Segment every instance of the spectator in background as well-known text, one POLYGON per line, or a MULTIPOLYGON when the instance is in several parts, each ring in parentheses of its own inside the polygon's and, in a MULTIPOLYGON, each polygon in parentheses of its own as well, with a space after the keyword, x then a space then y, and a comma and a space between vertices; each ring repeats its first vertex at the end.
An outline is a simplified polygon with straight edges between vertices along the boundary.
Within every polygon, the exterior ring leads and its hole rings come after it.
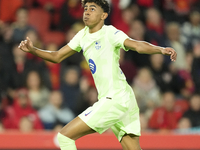
POLYGON ((197 43, 200 39, 200 15, 199 11, 192 11, 189 16, 189 18, 190 20, 186 22, 182 25, 181 31, 185 39, 184 38, 184 43, 187 47, 187 48, 191 49, 195 43, 196 41, 197 43))
POLYGON ((50 13, 51 20, 50 21, 50 25, 49 25, 51 30, 57 29, 58 24, 60 15, 59 14, 61 8, 65 0, 36 0, 36 1, 40 7, 41 7, 50 13))
POLYGON ((10 61, 12 58, 12 44, 11 40, 12 34, 12 28, 10 28, 8 24, 4 24, 4 23, 0 21, 0 95, 3 91, 5 93, 8 86, 8 77, 7 72, 9 72, 8 69, 10 66, 10 61))
POLYGON ((33 123, 31 119, 28 117, 22 117, 19 122, 19 131, 25 133, 31 132, 34 131, 33 123))
MULTIPOLYGON (((6 85, 4 84, 5 80, 4 82, 5 76, 4 72, 5 72, 2 64, 2 60, 0 56, 0 96, 3 91, 3 88, 4 90, 6 85)), ((0 104, 1 102, 1 95, 0 97, 0 104)))
POLYGON ((200 95, 198 94, 194 94, 190 99, 190 106, 189 110, 184 113, 183 116, 184 117, 188 118, 190 120, 192 128, 193 127, 200 127, 200 95))
POLYGON ((147 112, 147 115, 150 116, 153 110, 160 105, 160 94, 161 96, 160 90, 157 86, 155 80, 153 79, 151 71, 147 68, 141 68, 138 72, 137 76, 136 77, 133 82, 132 87, 136 97, 137 102, 141 112, 147 112))
POLYGON ((146 30, 144 25, 142 21, 138 20, 132 20, 130 25, 130 29, 128 33, 128 35, 132 38, 136 40, 140 40, 142 41, 147 40, 146 37, 145 32, 146 30))
POLYGON ((73 111, 77 110, 76 109, 76 105, 78 100, 79 94, 80 96, 79 79, 79 69, 77 67, 73 66, 74 67, 69 67, 64 73, 62 77, 63 80, 61 82, 61 87, 60 89, 63 94, 64 100, 64 101, 63 105, 70 108, 73 111))
POLYGON ((65 1, 62 6, 60 12, 60 21, 59 26, 60 30, 65 31, 71 27, 72 25, 78 21, 81 21, 82 17, 83 10, 81 4, 80 0, 65 0, 65 1))
POLYGON ((49 11, 61 10, 59 9, 61 8, 64 1, 65 0, 36 0, 38 4, 44 8, 45 9, 49 11))
POLYGON ((18 43, 22 40, 23 40, 25 36, 27 31, 32 30, 34 30, 34 28, 29 25, 28 22, 28 10, 25 8, 21 8, 17 10, 16 15, 16 20, 12 25, 14 31, 13 32, 13 40, 14 42, 18 42, 18 43))
POLYGON ((125 52, 122 48, 120 51, 120 59, 119 61, 120 67, 125 75, 126 77, 127 82, 130 84, 132 83, 132 81, 135 77, 137 72, 137 68, 135 64, 134 66, 134 63, 129 59, 125 59, 125 52))
POLYGON ((10 61, 12 58, 12 52, 13 42, 12 40, 13 30, 10 25, 11 24, 5 23, 4 23, 0 21, 0 55, 3 63, 4 62, 2 65, 6 67, 4 68, 9 68, 10 66, 10 61))
MULTIPOLYGON (((65 42, 64 41, 63 46, 67 44, 66 43, 68 43, 78 32, 79 31, 84 28, 84 24, 81 22, 76 22, 76 23, 72 25, 70 29, 66 32, 65 37, 65 42)), ((63 70, 69 66, 70 65, 75 66, 73 65, 78 66, 79 66, 81 61, 82 61, 82 53, 77 53, 71 56, 67 59, 63 60, 61 63, 64 68, 61 70, 63 70)))
POLYGON ((149 40, 149 42, 155 45, 159 45, 163 46, 164 44, 164 40, 163 36, 164 32, 164 24, 162 19, 162 15, 159 11, 158 9, 154 8, 148 8, 145 15, 145 20, 147 31, 147 36, 149 40))
MULTIPOLYGON (((128 33, 128 34, 132 39, 142 41, 148 41, 148 42, 150 41, 147 37, 145 33, 146 33, 146 29, 142 21, 138 20, 132 20, 130 24, 130 29, 128 33)), ((145 54, 138 54, 137 52, 131 51, 127 51, 125 55, 126 59, 129 59, 133 61, 136 65, 136 66, 141 67, 147 66, 149 63, 149 55, 145 54)))
POLYGON ((175 67, 178 70, 182 69, 186 69, 186 61, 185 63, 186 55, 186 51, 187 51, 184 46, 183 44, 182 37, 180 31, 180 25, 176 22, 171 22, 166 25, 166 34, 167 38, 165 42, 166 46, 169 46, 175 49, 178 54, 176 62, 173 63, 175 67))
POLYGON ((195 84, 192 78, 192 73, 191 75, 192 70, 193 58, 193 54, 191 52, 187 52, 186 55, 186 60, 185 58, 186 66, 184 70, 180 70, 179 69, 178 74, 183 81, 183 85, 180 91, 180 93, 183 97, 187 99, 192 96, 192 95, 195 91, 195 84))
POLYGON ((162 102, 162 106, 155 109, 149 121, 149 127, 152 129, 167 129, 167 130, 171 129, 175 129, 177 126, 179 120, 182 116, 182 112, 180 110, 176 110, 174 106, 175 106, 175 102, 176 100, 175 96, 173 92, 165 92, 163 95, 162 102))
POLYGON ((88 81, 87 77, 83 76, 80 78, 79 84, 80 88, 80 93, 77 103, 76 108, 75 115, 77 115, 81 113, 87 108, 90 106, 91 106, 87 98, 88 96, 88 92, 91 87, 91 86, 88 81))
POLYGON ((94 87, 90 87, 87 92, 88 101, 90 106, 91 106, 96 102, 98 101, 98 93, 96 88, 94 87))
POLYGON ((0 123, 0 133, 1 133, 5 130, 3 125, 1 121, 0 123))
POLYGON ((132 2, 137 3, 143 11, 144 10, 145 10, 150 7, 154 7, 158 8, 161 4, 163 2, 156 0, 132 0, 132 2))
POLYGON ((172 80, 172 76, 168 69, 168 67, 165 63, 164 60, 164 56, 159 54, 154 54, 156 55, 151 55, 150 58, 150 62, 149 66, 152 72, 154 78, 158 86, 160 87, 161 91, 164 91, 169 89, 171 87, 168 87, 170 84, 172 80))
POLYGON ((179 94, 181 89, 183 86, 183 81, 178 75, 177 71, 171 71, 167 65, 164 61, 164 56, 159 54, 155 54, 150 56, 150 61, 149 66, 152 72, 154 78, 161 91, 164 92, 170 90, 171 90, 177 94, 179 94))
POLYGON ((42 121, 45 128, 46 129, 51 129, 56 128, 57 125, 61 125, 63 126, 71 121, 75 116, 73 112, 67 107, 63 107, 63 97, 61 92, 59 91, 52 91, 52 93, 50 95, 48 104, 39 111, 39 115, 42 121))
MULTIPOLYGON (((190 12, 194 7, 195 3, 196 0, 163 0, 163 8, 164 6, 163 11, 164 17, 166 21, 167 22, 176 21, 180 23, 186 22, 184 21, 188 19, 187 18, 190 12)), ((197 1, 198 3, 198 0, 197 1)))
MULTIPOLYGON (((60 88, 60 78, 61 68, 61 64, 57 63, 58 64, 54 63, 48 61, 45 61, 45 66, 47 69, 47 73, 45 74, 49 76, 51 88, 54 90, 56 90, 60 88)), ((54 43, 50 43, 46 46, 46 50, 47 49, 50 51, 57 51, 58 47, 59 46, 54 43)))
POLYGON ((27 60, 26 55, 27 54, 23 52, 19 49, 18 48, 18 44, 15 44, 13 47, 12 54, 13 52, 13 57, 11 61, 9 62, 10 64, 8 69, 7 67, 7 73, 6 71, 8 86, 8 96, 9 94, 12 98, 13 96, 13 94, 12 93, 17 89, 25 86, 25 77, 29 70, 34 69, 41 69, 41 67, 40 65, 35 63, 31 60, 27 60))
POLYGON ((32 121, 33 125, 32 123, 34 129, 43 129, 43 126, 40 119, 39 118, 37 112, 31 105, 30 99, 29 99, 27 90, 23 88, 24 89, 21 89, 17 90, 16 96, 14 99, 13 105, 12 106, 8 106, 5 110, 5 114, 6 114, 2 121, 3 124, 6 129, 19 129, 20 124, 20 120, 24 117, 28 117, 32 121))
POLYGON ((121 15, 116 17, 121 20, 116 21, 113 25, 118 29, 123 31, 124 33, 128 34, 128 33, 130 26, 131 21, 135 19, 134 13, 132 9, 130 8, 132 7, 128 7, 126 8, 121 11, 121 15))
POLYGON ((75 114, 79 114, 83 112, 86 109, 84 108, 88 108, 88 107, 93 105, 94 103, 98 101, 98 96, 97 89, 95 87, 91 86, 87 83, 85 82, 87 82, 87 78, 83 77, 82 76, 80 83, 81 91, 79 95, 80 95, 78 99, 75 111, 75 114))
MULTIPOLYGON (((44 48, 44 46, 42 42, 39 37, 38 33, 34 30, 28 30, 26 33, 25 37, 24 38, 28 37, 32 40, 33 44, 39 48, 42 48, 40 49, 44 48)), ((35 57, 36 56, 30 53, 25 54, 27 55, 27 59, 31 59, 35 61, 33 62, 40 62, 43 60, 41 58, 35 57)))
MULTIPOLYGON (((122 10, 127 9, 129 7, 130 1, 131 0, 111 0, 107 1, 112 3, 110 3, 111 5, 111 18, 107 18, 110 19, 111 25, 112 23, 115 27, 115 23, 116 24, 120 25, 119 22, 122 22, 122 10)), ((132 16, 133 14, 129 14, 130 17, 130 15, 132 16)), ((131 10, 130 7, 129 10, 131 10)), ((123 24, 124 26, 124 21, 123 24)), ((129 19, 128 17, 127 19, 129 19)))
POLYGON ((195 44, 193 50, 193 58, 192 69, 191 74, 192 72, 192 78, 194 82, 195 86, 195 90, 196 92, 200 92, 200 77, 199 79, 200 75, 200 64, 199 66, 200 62, 200 42, 199 42, 195 44))
POLYGON ((180 131, 184 131, 189 129, 193 126, 191 126, 191 122, 189 118, 185 117, 182 117, 179 121, 177 127, 178 130, 180 131))
POLYGON ((40 74, 37 70, 33 70, 29 72, 28 73, 26 79, 26 86, 28 90, 28 95, 30 99, 31 105, 37 110, 41 109, 43 107, 48 103, 48 99, 50 92, 46 86, 44 84, 43 86, 42 79, 40 74))
POLYGON ((145 113, 140 113, 140 118, 141 130, 142 134, 144 132, 148 132, 149 130, 148 125, 148 121, 149 119, 145 113))

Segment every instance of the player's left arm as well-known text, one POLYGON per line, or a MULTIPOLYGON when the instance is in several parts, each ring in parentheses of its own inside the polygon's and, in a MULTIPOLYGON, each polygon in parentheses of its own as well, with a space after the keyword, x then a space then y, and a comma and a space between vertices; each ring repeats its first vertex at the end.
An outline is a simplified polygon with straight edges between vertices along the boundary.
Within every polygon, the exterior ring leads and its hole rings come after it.
POLYGON ((129 38, 125 40, 124 43, 125 48, 128 49, 135 51, 139 52, 137 53, 146 54, 161 54, 166 55, 171 57, 169 58, 173 61, 175 61, 177 56, 177 54, 173 48, 168 47, 164 48, 165 47, 156 46, 147 42, 143 41, 140 41, 134 40, 130 38, 129 38))

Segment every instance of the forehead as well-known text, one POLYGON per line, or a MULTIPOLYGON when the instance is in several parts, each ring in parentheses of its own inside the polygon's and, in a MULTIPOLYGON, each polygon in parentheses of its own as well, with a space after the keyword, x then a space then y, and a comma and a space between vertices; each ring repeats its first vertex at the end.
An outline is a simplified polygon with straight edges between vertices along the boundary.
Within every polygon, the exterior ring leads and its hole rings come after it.
POLYGON ((102 8, 100 6, 93 2, 89 2, 85 4, 84 7, 91 7, 102 8))

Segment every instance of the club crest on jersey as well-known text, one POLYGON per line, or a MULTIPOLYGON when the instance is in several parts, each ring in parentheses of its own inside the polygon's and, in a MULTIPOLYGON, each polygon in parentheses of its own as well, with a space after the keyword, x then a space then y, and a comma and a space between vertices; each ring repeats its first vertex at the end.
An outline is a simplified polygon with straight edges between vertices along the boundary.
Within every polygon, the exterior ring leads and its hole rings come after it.
POLYGON ((96 51, 97 49, 98 51, 101 47, 101 45, 100 41, 96 41, 95 44, 96 51))
POLYGON ((93 75, 96 71, 96 65, 92 59, 89 59, 89 67, 93 75))

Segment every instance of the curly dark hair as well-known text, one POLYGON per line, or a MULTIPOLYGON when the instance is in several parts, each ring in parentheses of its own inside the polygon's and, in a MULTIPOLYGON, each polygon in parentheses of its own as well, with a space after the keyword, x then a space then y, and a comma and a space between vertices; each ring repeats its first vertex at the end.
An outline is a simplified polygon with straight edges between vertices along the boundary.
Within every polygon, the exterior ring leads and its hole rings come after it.
POLYGON ((92 3, 93 2, 99 6, 104 10, 104 12, 109 14, 110 12, 110 8, 109 3, 105 0, 82 0, 82 6, 84 7, 86 3, 92 3))

